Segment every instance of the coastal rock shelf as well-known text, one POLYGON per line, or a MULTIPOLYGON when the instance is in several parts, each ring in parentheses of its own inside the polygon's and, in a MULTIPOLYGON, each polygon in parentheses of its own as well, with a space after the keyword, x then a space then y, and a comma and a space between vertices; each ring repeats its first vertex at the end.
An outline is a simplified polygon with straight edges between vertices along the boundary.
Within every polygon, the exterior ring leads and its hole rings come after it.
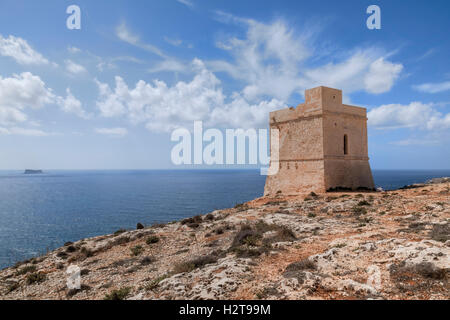
POLYGON ((0 299, 450 299, 450 288, 448 279, 450 264, 450 184, 448 180, 437 180, 430 184, 388 192, 314 194, 286 197, 281 194, 271 198, 259 198, 231 209, 219 210, 206 215, 132 231, 120 230, 114 234, 85 239, 64 246, 44 256, 26 261, 0 271, 0 299), (67 277, 66 270, 71 265, 79 266, 81 273, 81 288, 69 290, 66 285, 67 277))

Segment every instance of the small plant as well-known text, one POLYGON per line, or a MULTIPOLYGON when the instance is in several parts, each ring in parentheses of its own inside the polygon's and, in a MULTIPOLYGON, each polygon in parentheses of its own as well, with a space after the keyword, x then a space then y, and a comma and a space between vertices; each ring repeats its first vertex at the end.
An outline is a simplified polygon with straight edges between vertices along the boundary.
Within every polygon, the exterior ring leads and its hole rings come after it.
POLYGON ((141 265, 148 265, 154 262, 156 260, 153 257, 147 256, 143 258, 142 258, 140 262, 141 265))
POLYGON ((159 286, 159 283, 170 276, 170 274, 165 274, 161 276, 154 279, 148 284, 144 287, 145 290, 150 291, 154 290, 155 289, 159 286))
POLYGON ((149 245, 154 244, 159 242, 160 240, 158 236, 152 235, 153 236, 149 236, 146 240, 146 243, 149 245))
POLYGON ((124 229, 120 229, 114 232, 114 236, 117 236, 121 234, 126 232, 126 230, 124 229))
POLYGON ((199 224, 203 222, 202 216, 198 215, 191 218, 187 218, 182 220, 181 223, 183 225, 195 224, 199 224))
POLYGON ((367 213, 367 212, 366 208, 359 206, 354 206, 352 210, 355 215, 362 215, 367 213))
POLYGON ((110 293, 106 295, 105 294, 104 300, 124 300, 129 294, 131 290, 131 288, 129 287, 125 287, 120 289, 114 290, 110 293))
POLYGON ((266 287, 262 290, 256 293, 256 296, 259 300, 264 299, 271 296, 280 296, 280 292, 278 291, 276 287, 272 286, 270 287, 266 287))
POLYGON ((19 283, 17 282, 14 283, 8 286, 7 291, 7 293, 10 293, 14 291, 20 287, 19 283))
POLYGON ((309 214, 308 212, 308 217, 311 218, 317 217, 316 216, 316 214, 311 212, 309 214))
POLYGON ((347 244, 345 243, 342 243, 338 244, 334 247, 337 248, 342 248, 347 246, 347 244))
POLYGON ((187 262, 183 262, 176 264, 173 270, 173 273, 176 274, 183 273, 187 273, 192 271, 196 269, 195 264, 189 261, 185 261, 187 262))
POLYGON ((68 247, 67 245, 66 252, 68 253, 72 253, 78 250, 77 249, 75 246, 71 245, 69 245, 68 247))
POLYGON ((243 203, 238 203, 240 204, 236 204, 234 208, 240 211, 244 211, 248 209, 250 207, 247 204, 243 203))
POLYGON ((450 223, 446 223, 448 224, 434 224, 432 229, 430 233, 430 236, 433 240, 441 242, 445 242, 450 239, 450 223))
POLYGON ((85 260, 87 258, 89 257, 92 257, 93 255, 93 253, 89 248, 83 247, 80 250, 80 252, 85 260))
POLYGON ((26 279, 26 284, 29 285, 42 282, 46 279, 46 276, 42 273, 32 273, 28 275, 26 279))
POLYGON ((130 249, 132 256, 139 256, 144 250, 144 248, 142 246, 138 245, 136 246, 135 246, 131 248, 130 249))
POLYGON ((16 276, 23 275, 31 272, 35 272, 36 270, 36 266, 32 265, 30 266, 26 266, 16 272, 16 276))
POLYGON ((368 202, 369 201, 363 200, 358 202, 358 206, 370 206, 370 203, 368 202))
POLYGON ((57 253, 56 256, 62 259, 67 259, 68 255, 66 252, 62 251, 61 251, 57 253))
POLYGON ((217 262, 218 258, 219 257, 213 254, 212 254, 204 256, 198 257, 188 261, 179 263, 180 264, 175 265, 173 272, 175 274, 187 272, 190 272, 205 265, 210 264, 217 262))
POLYGON ((139 230, 144 229, 144 225, 141 223, 137 223, 136 229, 139 230))

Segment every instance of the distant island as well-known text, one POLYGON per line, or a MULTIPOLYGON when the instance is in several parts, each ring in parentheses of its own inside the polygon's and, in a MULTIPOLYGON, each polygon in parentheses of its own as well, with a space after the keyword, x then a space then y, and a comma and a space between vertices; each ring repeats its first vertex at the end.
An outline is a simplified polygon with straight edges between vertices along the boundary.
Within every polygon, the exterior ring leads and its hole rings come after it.
POLYGON ((41 174, 44 172, 41 170, 36 170, 26 169, 24 172, 24 174, 41 174))

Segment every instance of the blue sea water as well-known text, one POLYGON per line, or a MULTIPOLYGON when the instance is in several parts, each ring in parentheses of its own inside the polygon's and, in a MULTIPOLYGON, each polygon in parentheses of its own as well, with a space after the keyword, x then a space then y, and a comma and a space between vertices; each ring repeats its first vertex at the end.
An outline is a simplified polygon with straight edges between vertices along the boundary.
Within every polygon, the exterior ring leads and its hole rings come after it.
MULTIPOLYGON (((157 222, 167 222, 209 212, 218 209, 233 207, 237 203, 248 201, 262 195, 266 178, 260 175, 258 170, 149 170, 147 171, 50 171, 41 175, 24 175, 23 172, 0 171, 0 269, 19 261, 42 254, 49 250, 62 246, 65 242, 93 236, 111 233, 121 228, 135 228, 137 221, 147 225, 157 222)), ((388 189, 393 189, 409 184, 422 182, 435 177, 450 176, 450 170, 422 171, 395 171, 373 170, 376 185, 388 189)))

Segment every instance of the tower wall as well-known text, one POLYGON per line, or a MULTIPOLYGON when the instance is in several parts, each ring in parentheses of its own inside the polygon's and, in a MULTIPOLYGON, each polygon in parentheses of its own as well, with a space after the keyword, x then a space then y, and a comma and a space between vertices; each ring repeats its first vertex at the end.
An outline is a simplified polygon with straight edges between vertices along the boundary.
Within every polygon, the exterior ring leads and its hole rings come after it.
POLYGON ((293 194, 313 192, 323 192, 336 188, 344 188, 355 189, 362 188, 373 189, 374 185, 368 157, 367 130, 367 122, 366 109, 342 104, 342 91, 335 89, 323 87, 318 87, 305 91, 305 103, 301 104, 296 108, 284 109, 270 113, 270 128, 280 130, 280 141, 279 170, 277 174, 266 178, 265 195, 274 194, 280 191, 284 194, 293 194))

